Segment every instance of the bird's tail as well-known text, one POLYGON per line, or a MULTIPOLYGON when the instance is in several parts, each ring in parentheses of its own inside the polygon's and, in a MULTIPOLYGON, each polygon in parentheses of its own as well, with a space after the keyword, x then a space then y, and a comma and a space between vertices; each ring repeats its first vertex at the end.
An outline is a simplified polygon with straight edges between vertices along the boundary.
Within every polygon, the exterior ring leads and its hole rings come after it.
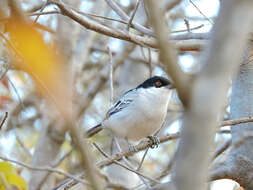
POLYGON ((103 125, 99 124, 95 126, 90 129, 86 132, 86 137, 89 138, 93 136, 102 130, 102 126, 103 125))

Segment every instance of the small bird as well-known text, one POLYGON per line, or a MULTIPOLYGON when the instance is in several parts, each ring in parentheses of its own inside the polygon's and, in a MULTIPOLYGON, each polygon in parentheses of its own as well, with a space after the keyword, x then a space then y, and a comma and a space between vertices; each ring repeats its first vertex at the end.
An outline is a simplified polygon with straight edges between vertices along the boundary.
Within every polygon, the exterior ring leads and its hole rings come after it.
POLYGON ((120 137, 126 138, 132 141, 137 141, 141 139, 152 135, 155 131, 161 127, 167 114, 167 110, 168 104, 172 94, 173 84, 167 79, 163 77, 159 76, 155 76, 146 80, 141 84, 135 88, 128 91, 110 108, 106 114, 105 119, 99 124, 92 128, 87 131, 86 136, 90 137, 94 135, 103 129, 109 129, 115 136, 120 137))

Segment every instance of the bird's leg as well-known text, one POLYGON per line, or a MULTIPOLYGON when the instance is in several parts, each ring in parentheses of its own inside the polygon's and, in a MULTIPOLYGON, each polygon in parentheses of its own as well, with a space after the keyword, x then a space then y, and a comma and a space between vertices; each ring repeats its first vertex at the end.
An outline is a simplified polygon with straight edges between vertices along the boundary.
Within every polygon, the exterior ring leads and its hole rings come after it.
POLYGON ((157 148, 160 143, 160 141, 158 137, 156 136, 148 136, 147 138, 152 141, 152 147, 151 145, 152 150, 153 148, 157 148))
POLYGON ((127 141, 128 147, 130 152, 137 152, 137 150, 134 145, 130 143, 127 137, 125 137, 126 143, 127 141))

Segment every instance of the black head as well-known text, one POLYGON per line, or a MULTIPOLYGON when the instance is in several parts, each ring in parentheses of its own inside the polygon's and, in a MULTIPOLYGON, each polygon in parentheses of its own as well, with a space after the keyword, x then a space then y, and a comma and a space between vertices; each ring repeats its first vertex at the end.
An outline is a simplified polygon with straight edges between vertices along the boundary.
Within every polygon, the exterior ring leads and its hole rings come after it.
POLYGON ((167 86, 172 89, 173 88, 174 88, 173 84, 167 79, 163 77, 159 76, 156 76, 152 77, 146 80, 136 88, 148 88, 153 87, 160 88, 166 86, 167 86))

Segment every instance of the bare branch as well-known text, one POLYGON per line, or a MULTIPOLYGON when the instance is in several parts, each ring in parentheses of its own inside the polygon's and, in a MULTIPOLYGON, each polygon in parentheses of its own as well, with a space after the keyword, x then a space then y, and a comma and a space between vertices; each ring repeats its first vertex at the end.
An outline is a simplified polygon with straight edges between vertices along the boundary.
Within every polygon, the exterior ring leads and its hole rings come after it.
POLYGON ((148 0, 147 3, 149 10, 153 26, 157 35, 157 39, 160 50, 160 59, 166 67, 167 68, 167 72, 174 82, 178 93, 180 98, 183 103, 183 104, 187 104, 189 95, 188 91, 189 85, 188 85, 190 80, 188 76, 182 71, 178 63, 177 62, 177 57, 176 53, 168 39, 168 33, 164 23, 163 22, 163 16, 161 12, 158 7, 160 1, 156 1, 148 0))
POLYGON ((177 157, 175 165, 175 175, 174 180, 177 188, 183 190, 189 189, 189 187, 196 190, 205 189, 208 173, 207 169, 209 165, 210 157, 209 151, 213 143, 216 127, 218 126, 217 115, 223 113, 224 103, 227 97, 227 93, 230 86, 228 81, 235 75, 240 63, 242 53, 246 45, 248 33, 251 29, 252 17, 253 17, 251 8, 253 4, 252 0, 244 0, 239 3, 235 0, 228 1, 222 1, 222 4, 219 15, 212 31, 212 40, 210 41, 210 45, 202 56, 202 62, 204 66, 192 84, 192 91, 190 100, 191 104, 186 111, 182 126, 182 133, 177 152, 177 157), (210 89, 215 89, 215 97, 210 91, 210 89), (195 175, 192 175, 193 171, 195 175))
POLYGON ((56 169, 49 167, 38 167, 32 166, 22 162, 7 158, 8 157, 0 156, 0 159, 8 162, 14 163, 21 166, 26 168, 30 170, 34 170, 43 171, 51 172, 59 174, 72 179, 81 183, 85 185, 90 185, 89 183, 79 178, 68 173, 66 173, 61 170, 56 169))
POLYGON ((132 22, 136 13, 139 6, 141 0, 137 0, 137 1, 134 11, 131 16, 127 25, 127 29, 129 32, 129 29, 132 24, 132 22))
MULTIPOLYGON (((147 139, 143 139, 138 145, 134 146, 134 149, 137 151, 131 150, 130 150, 118 153, 118 154, 105 160, 101 161, 96 164, 98 167, 102 168, 113 163, 114 160, 120 160, 122 157, 131 155, 132 154, 146 149, 152 147, 153 142, 147 139)), ((160 138, 159 137, 160 143, 167 142, 167 141, 177 139, 180 135, 180 133, 173 133, 175 134, 170 134, 160 138)))
POLYGON ((240 124, 244 123, 253 122, 253 116, 248 116, 250 117, 246 117, 232 120, 222 121, 220 124, 220 126, 231 126, 240 124))
POLYGON ((198 7, 192 0, 189 0, 191 4, 195 7, 202 16, 213 25, 214 24, 212 20, 207 17, 198 7))
MULTIPOLYGON (((118 13, 118 16, 122 17, 120 18, 128 22, 130 21, 130 17, 118 6, 116 2, 113 1, 115 0, 105 0, 110 7, 114 10, 117 15, 118 13)), ((136 23, 132 22, 131 27, 132 25, 134 29, 135 28, 138 31, 147 35, 155 37, 153 31, 147 28, 146 28, 143 26, 136 23)))

